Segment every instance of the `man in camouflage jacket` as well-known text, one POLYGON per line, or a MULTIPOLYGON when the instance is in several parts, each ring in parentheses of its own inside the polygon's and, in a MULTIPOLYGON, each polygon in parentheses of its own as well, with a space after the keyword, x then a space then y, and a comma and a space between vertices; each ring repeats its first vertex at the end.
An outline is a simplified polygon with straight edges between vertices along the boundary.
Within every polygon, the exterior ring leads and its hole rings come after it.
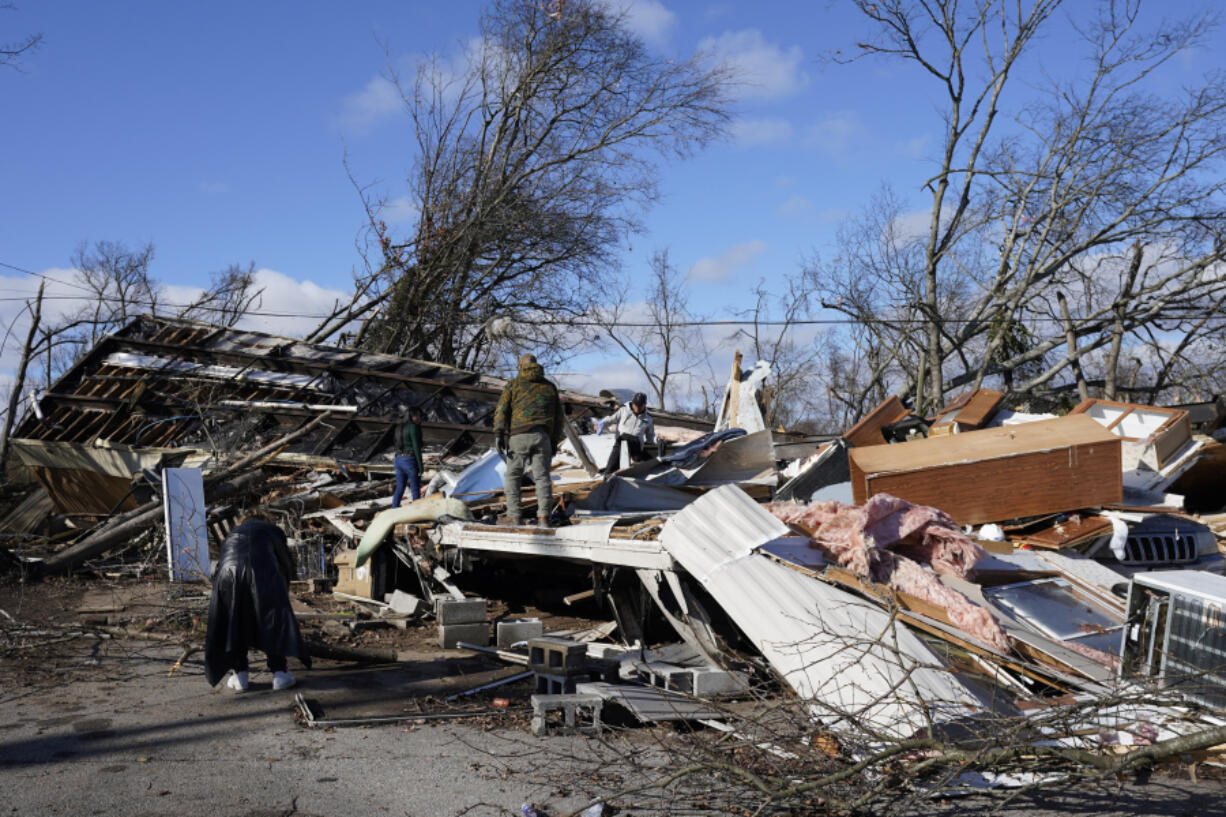
POLYGON ((538 525, 547 526, 552 503, 552 487, 549 469, 553 454, 564 435, 563 410, 556 386, 544 376, 543 368, 531 354, 525 354, 519 360, 519 375, 509 382, 502 393, 494 413, 494 426, 497 450, 507 459, 504 484, 507 520, 516 525, 521 517, 520 484, 525 467, 530 467, 535 485, 538 510, 538 525))

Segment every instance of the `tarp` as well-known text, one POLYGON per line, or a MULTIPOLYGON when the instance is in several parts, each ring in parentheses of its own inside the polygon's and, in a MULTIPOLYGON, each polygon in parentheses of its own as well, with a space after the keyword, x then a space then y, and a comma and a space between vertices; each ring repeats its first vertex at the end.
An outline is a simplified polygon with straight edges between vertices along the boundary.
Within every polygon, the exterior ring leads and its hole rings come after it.
POLYGON ((582 514, 605 514, 677 511, 695 500, 695 495, 666 485, 620 477, 614 477, 593 490, 587 497, 573 502, 572 507, 582 514))

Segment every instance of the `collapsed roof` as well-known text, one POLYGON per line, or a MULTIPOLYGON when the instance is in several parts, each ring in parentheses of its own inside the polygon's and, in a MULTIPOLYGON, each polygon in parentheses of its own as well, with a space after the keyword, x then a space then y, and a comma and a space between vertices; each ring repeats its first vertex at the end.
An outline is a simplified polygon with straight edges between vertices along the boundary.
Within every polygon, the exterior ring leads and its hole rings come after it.
MULTIPOLYGON (((437 364, 353 350, 176 318, 141 316, 102 340, 36 400, 12 437, 84 444, 101 440, 137 447, 193 447, 239 451, 301 427, 325 411, 333 414, 317 431, 295 442, 288 450, 355 465, 375 461, 392 449, 397 411, 414 405, 423 409, 425 442, 443 445, 445 454, 459 454, 473 446, 491 444, 493 409, 507 380, 437 364)), ((607 412, 608 400, 563 389, 560 396, 572 421, 607 412)), ((712 423, 687 415, 653 410, 659 423, 709 431, 712 423)))

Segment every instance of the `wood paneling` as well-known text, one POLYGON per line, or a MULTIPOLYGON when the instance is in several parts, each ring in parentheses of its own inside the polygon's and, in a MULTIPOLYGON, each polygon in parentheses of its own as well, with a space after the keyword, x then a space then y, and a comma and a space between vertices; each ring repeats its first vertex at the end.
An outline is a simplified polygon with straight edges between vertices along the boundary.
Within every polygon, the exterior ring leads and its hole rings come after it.
POLYGON ((850 454, 853 495, 858 505, 877 493, 888 493, 913 503, 940 508, 961 524, 977 524, 1110 504, 1122 500, 1121 441, 1087 415, 1072 416, 895 444, 853 449, 850 454))

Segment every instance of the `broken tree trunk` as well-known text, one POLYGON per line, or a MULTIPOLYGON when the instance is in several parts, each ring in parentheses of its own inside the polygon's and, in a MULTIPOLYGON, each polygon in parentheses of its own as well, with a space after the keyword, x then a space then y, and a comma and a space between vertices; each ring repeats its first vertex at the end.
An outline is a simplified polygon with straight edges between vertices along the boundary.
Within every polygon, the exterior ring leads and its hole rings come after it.
MULTIPOLYGON (((114 518, 88 535, 81 541, 43 561, 36 567, 36 575, 40 576, 69 570, 82 561, 99 555, 127 541, 136 533, 161 521, 163 517, 162 501, 159 497, 134 510, 114 518)), ((263 472, 256 470, 225 483, 214 485, 210 499, 219 499, 245 490, 258 484, 264 477, 263 472)))
POLYGON ((563 423, 565 432, 568 439, 575 450, 580 461, 589 476, 596 477, 599 473, 599 469, 591 459, 588 451, 573 426, 569 418, 563 413, 563 423))
POLYGON ((261 460, 272 457, 287 445, 305 435, 331 417, 331 412, 325 412, 298 429, 282 437, 217 473, 207 476, 204 480, 206 487, 226 479, 247 469, 261 464, 261 460))
POLYGON ((6 472, 7 459, 9 452, 9 438, 15 423, 17 409, 24 386, 26 372, 37 332, 40 324, 42 304, 45 284, 45 279, 40 285, 32 314, 32 320, 10 396, 3 432, 3 436, 0 440, 0 479, 6 472))

